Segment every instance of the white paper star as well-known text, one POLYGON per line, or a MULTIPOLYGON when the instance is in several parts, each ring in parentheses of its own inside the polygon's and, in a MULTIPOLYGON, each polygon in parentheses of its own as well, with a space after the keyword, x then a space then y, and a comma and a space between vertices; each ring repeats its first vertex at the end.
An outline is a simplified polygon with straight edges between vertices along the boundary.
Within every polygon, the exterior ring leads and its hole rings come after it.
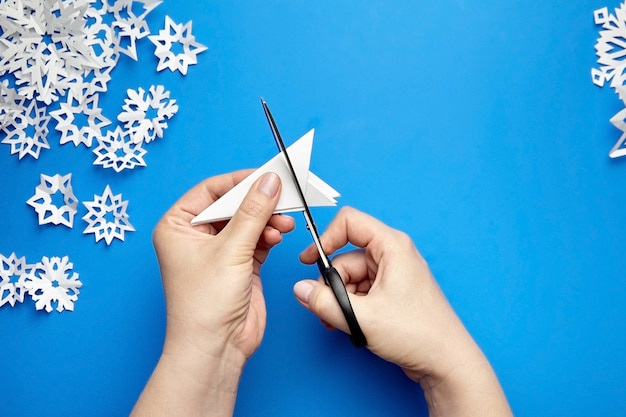
POLYGON ((13 306, 17 303, 23 303, 26 291, 25 284, 28 275, 33 266, 26 263, 25 257, 18 258, 13 252, 8 258, 0 253, 0 307, 8 303, 13 306))
POLYGON ((14 114, 14 118, 3 126, 1 131, 5 136, 1 143, 11 145, 11 154, 18 154, 19 160, 28 155, 38 160, 41 149, 50 149, 47 139, 48 130, 47 126, 51 117, 46 114, 47 109, 46 106, 39 107, 36 101, 24 101, 22 106, 19 111, 14 114))
POLYGON ((168 16, 165 17, 165 28, 160 30, 158 35, 149 36, 149 38, 156 47, 155 54, 159 59, 157 71, 161 71, 167 68, 173 72, 177 70, 184 75, 186 74, 189 66, 197 63, 197 55, 208 49, 196 41, 192 33, 192 22, 190 21, 185 24, 177 24, 168 16), (174 43, 180 44, 184 52, 176 54, 171 50, 174 43))
POLYGON ((41 173, 40 179, 40 183, 36 188, 35 195, 28 200, 27 204, 35 209, 38 216, 39 225, 47 224, 51 223, 55 225, 62 224, 72 229, 74 217, 77 212, 78 201, 74 195, 71 183, 71 173, 63 176, 57 174, 51 177, 41 173), (53 201, 53 196, 57 194, 61 194, 63 201, 63 205, 57 206, 53 201))
POLYGON ((142 143, 137 143, 133 142, 129 131, 125 131, 119 125, 113 132, 109 131, 106 137, 97 137, 98 145, 93 151, 97 157, 93 165, 101 165, 105 168, 113 168, 117 173, 125 169, 133 169, 137 166, 146 166, 143 156, 148 152, 142 148, 142 143))
POLYGON ((88 224, 83 233, 93 233, 97 242, 104 238, 107 245, 110 245, 114 238, 124 241, 124 235, 125 231, 135 231, 134 227, 130 224, 127 212, 128 201, 122 201, 122 194, 113 195, 109 186, 107 185, 102 196, 94 195, 94 201, 83 203, 88 210, 88 212, 83 218, 88 224))
POLYGON ((61 133, 60 145, 71 142, 76 146, 83 144, 91 148, 93 139, 102 136, 102 128, 111 124, 110 120, 102 115, 102 111, 98 105, 99 96, 95 94, 86 99, 81 103, 76 100, 70 94, 68 97, 68 102, 60 104, 60 109, 49 113, 57 122, 55 129, 61 133))

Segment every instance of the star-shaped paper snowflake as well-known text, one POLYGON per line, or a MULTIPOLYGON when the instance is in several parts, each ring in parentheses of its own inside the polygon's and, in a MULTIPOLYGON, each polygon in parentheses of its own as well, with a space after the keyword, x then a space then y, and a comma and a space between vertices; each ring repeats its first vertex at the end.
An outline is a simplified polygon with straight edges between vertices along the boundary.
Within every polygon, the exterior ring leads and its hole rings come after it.
POLYGON ((69 258, 66 256, 62 258, 56 257, 49 258, 45 257, 32 268, 25 285, 29 294, 35 302, 35 306, 38 311, 44 309, 49 312, 56 308, 59 313, 65 310, 74 311, 74 303, 78 298, 79 290, 82 286, 78 273, 72 271, 73 267, 73 263, 69 262, 69 258))
POLYGON ((124 111, 118 115, 118 120, 125 123, 125 128, 131 132, 132 140, 137 143, 143 142, 148 143, 152 141, 157 137, 162 138, 164 129, 168 127, 166 120, 174 116, 178 110, 176 100, 170 99, 170 92, 165 90, 164 86, 160 85, 158 86, 151 86, 148 95, 141 87, 137 91, 130 89, 127 90, 128 97, 125 101, 123 108, 124 111))
POLYGON ((133 142, 130 132, 122 129, 119 125, 113 132, 109 131, 106 137, 97 138, 98 145, 93 151, 97 157, 93 165, 101 165, 105 168, 113 168, 116 172, 120 172, 125 169, 133 169, 137 166, 147 166, 143 158, 147 151, 142 148, 142 143, 137 143, 133 142))
POLYGON ((1 143, 11 145, 11 154, 18 154, 19 160, 28 155, 38 160, 41 149, 50 149, 47 139, 48 130, 47 126, 50 120, 46 106, 41 106, 34 100, 28 101, 24 100, 19 110, 13 114, 13 120, 7 121, 0 131, 6 136, 1 143))
POLYGON ((33 266, 26 263, 25 257, 18 258, 13 252, 8 258, 0 253, 0 307, 8 303, 13 306, 17 303, 22 303, 26 290, 25 285, 27 277, 33 266))
POLYGON ((107 185, 102 196, 94 195, 94 201, 83 203, 88 210, 88 212, 83 218, 88 224, 83 233, 93 233, 97 242, 104 238, 107 245, 110 245, 114 238, 124 241, 124 233, 127 231, 135 231, 134 227, 130 224, 127 212, 128 201, 122 200, 122 194, 113 195, 109 186, 107 185))
POLYGON ((4 71, 12 72, 17 77, 18 93, 30 99, 36 99, 47 104, 57 100, 66 90, 63 80, 75 72, 82 73, 85 69, 97 67, 101 64, 91 55, 90 42, 84 30, 86 20, 84 16, 88 6, 88 1, 36 0, 8 0, 0 4, 0 15, 8 18, 0 20, 1 39, 5 49, 0 60, 0 73, 4 71))
POLYGON ((103 116, 101 110, 98 105, 99 96, 94 94, 81 103, 76 100, 70 94, 67 103, 62 103, 59 109, 50 113, 57 122, 55 129, 61 132, 60 144, 71 142, 76 146, 83 144, 91 148, 93 139, 102 136, 102 128, 111 124, 110 120, 103 116))
POLYGON ((108 6, 108 10, 114 14, 115 20, 111 26, 115 33, 118 40, 118 51, 130 57, 137 61, 136 41, 145 37, 150 33, 149 28, 145 19, 148 14, 162 2, 159 0, 118 0, 108 6), (143 10, 138 17, 135 13, 136 8, 133 3, 141 3, 143 10))
POLYGON ((78 201, 74 195, 71 183, 71 173, 63 176, 57 174, 51 177, 41 173, 40 179, 40 183, 36 188, 35 195, 28 200, 27 204, 34 208, 38 215, 38 220, 40 225, 51 223, 55 225, 62 224, 72 229, 75 215, 77 212, 78 201), (53 197, 58 195, 62 197, 63 205, 58 205, 53 201, 53 197))
POLYGON ((165 28, 160 30, 158 35, 149 36, 149 38, 156 47, 155 54, 159 59, 157 71, 161 71, 167 68, 173 72, 177 70, 184 75, 186 74, 189 66, 197 63, 197 55, 207 49, 206 47, 196 41, 192 33, 192 22, 190 21, 185 24, 177 24, 168 16, 165 17, 165 28), (172 46, 177 43, 182 47, 183 53, 173 53, 172 46))

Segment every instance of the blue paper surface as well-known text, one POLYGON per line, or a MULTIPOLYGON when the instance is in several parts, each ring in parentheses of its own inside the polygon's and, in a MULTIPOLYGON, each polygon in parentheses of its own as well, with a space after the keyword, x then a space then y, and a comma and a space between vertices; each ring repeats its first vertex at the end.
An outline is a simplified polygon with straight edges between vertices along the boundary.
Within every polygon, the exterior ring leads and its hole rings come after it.
MULTIPOLYGON (((1 414, 6 416, 61 415, 111 416, 128 414, 159 357, 164 334, 164 303, 150 232, 160 217, 188 188, 210 175, 261 165, 276 153, 259 101, 261 95, 268 101, 287 145, 313 127, 317 135, 310 168, 342 194, 339 204, 357 207, 410 234, 429 264, 453 306, 493 364, 517 416, 609 416, 622 414, 626 394, 624 350, 626 343, 626 266, 623 212, 626 202, 626 160, 610 160, 606 154, 619 135, 607 120, 621 108, 616 95, 593 85, 588 71, 595 65, 593 10, 618 5, 597 1, 506 2, 320 1, 175 1, 167 0, 146 18, 153 34, 163 27, 165 14, 182 23, 192 20, 195 39, 208 47, 185 76, 167 71, 157 73, 153 45, 146 39, 138 41, 138 63, 123 57, 100 101, 104 114, 114 122, 129 89, 164 84, 180 107, 163 136, 147 146, 146 167, 118 174, 93 165, 92 150, 60 144, 51 122, 50 148, 37 159, 12 157, 8 146, 0 144, 1 210, 0 254, 25 256, 33 263, 45 256, 69 256, 83 284, 74 312, 46 314, 29 303, 0 309, 1 414), (71 174, 74 192, 81 203, 101 194, 107 184, 129 201, 128 212, 135 231, 108 246, 83 233, 85 208, 81 204, 73 229, 37 224, 37 214, 25 203, 34 193, 41 174, 71 174)), ((394 416, 427 415, 421 391, 395 367, 362 350, 354 350, 345 334, 328 332, 294 300, 291 287, 300 278, 317 276, 315 268, 300 265, 297 255, 311 240, 299 215, 296 230, 271 254, 261 274, 269 313, 264 342, 244 371, 235 416, 308 416, 331 415, 394 416)), ((331 220, 337 209, 325 208, 313 211, 321 230, 331 220)))

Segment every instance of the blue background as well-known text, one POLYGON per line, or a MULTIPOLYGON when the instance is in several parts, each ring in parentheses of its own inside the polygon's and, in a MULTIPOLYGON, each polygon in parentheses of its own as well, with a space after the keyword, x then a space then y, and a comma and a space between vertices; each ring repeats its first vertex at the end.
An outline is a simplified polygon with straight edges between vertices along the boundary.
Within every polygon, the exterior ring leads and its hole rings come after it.
MULTIPOLYGON (((164 334, 164 303, 150 232, 162 214, 182 193, 205 177, 246 167, 257 167, 276 153, 259 101, 261 94, 268 101, 288 144, 312 128, 317 129, 311 169, 343 194, 339 204, 355 206, 410 234, 463 321, 491 360, 517 416, 614 416, 622 414, 626 403, 624 346, 626 342, 626 258, 625 254, 626 160, 610 160, 607 155, 620 133, 608 121, 622 106, 613 91, 592 85, 589 69, 596 67, 594 9, 619 6, 605 1, 435 1, 175 1, 167 0, 147 18, 153 34, 163 27, 165 14, 181 24, 192 19, 195 38, 209 48, 185 77, 168 71, 157 73, 153 46, 146 38, 138 42, 139 63, 124 57, 113 72, 107 93, 99 99, 105 115, 114 122, 128 90, 163 83, 181 107, 162 139, 147 145, 146 167, 119 174, 92 165, 94 158, 89 149, 60 146, 51 121, 50 149, 37 160, 11 156, 7 145, 0 146, 1 201, 0 254, 14 253, 36 263, 43 256, 69 256, 84 285, 73 312, 36 312, 32 302, 0 309, 0 414, 8 416, 127 415, 158 359, 164 334), (83 233, 85 208, 82 203, 73 228, 38 226, 35 212, 24 203, 32 196, 40 174, 70 173, 78 200, 91 201, 108 184, 129 201, 130 220, 137 231, 108 246, 83 233)), ((397 369, 364 350, 354 350, 345 334, 328 332, 293 299, 292 286, 300 278, 317 276, 314 268, 299 264, 297 254, 311 241, 299 215, 296 228, 271 255, 262 272, 268 312, 268 326, 263 343, 244 371, 235 416, 310 416, 333 415, 386 416, 427 415, 422 392, 397 369)), ((338 210, 326 207, 313 212, 322 230, 338 210)))

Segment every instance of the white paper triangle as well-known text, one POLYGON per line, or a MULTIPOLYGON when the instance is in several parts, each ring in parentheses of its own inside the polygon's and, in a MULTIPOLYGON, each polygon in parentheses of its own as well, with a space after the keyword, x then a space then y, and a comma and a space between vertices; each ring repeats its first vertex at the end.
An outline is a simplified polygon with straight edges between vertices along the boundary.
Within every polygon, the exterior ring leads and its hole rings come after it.
MULTIPOLYGON (((304 210, 284 155, 279 153, 204 210, 191 221, 191 225, 196 225, 230 219, 239 207, 250 188, 259 177, 268 172, 274 172, 281 178, 282 189, 280 198, 274 213, 284 213, 304 210)), ((286 149, 292 164, 308 205, 312 207, 319 206, 335 206, 340 195, 339 193, 309 170, 313 141, 314 129, 312 129, 286 149)))

